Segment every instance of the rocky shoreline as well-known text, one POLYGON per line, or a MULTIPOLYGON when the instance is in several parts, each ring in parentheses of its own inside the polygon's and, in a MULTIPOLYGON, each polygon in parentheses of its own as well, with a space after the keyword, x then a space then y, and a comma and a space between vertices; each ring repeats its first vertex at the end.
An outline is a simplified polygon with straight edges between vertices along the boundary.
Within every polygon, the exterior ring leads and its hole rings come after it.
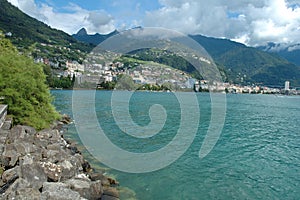
POLYGON ((116 180, 105 176, 101 173, 94 172, 89 163, 83 157, 75 145, 63 138, 62 131, 63 125, 69 123, 70 119, 64 115, 62 120, 54 123, 50 129, 38 131, 31 127, 18 125, 11 128, 9 123, 4 124, 0 131, 0 151, 1 155, 0 182, 0 200, 4 199, 53 200, 82 200, 86 199, 97 200, 119 200, 119 193, 116 187, 118 184, 116 180))

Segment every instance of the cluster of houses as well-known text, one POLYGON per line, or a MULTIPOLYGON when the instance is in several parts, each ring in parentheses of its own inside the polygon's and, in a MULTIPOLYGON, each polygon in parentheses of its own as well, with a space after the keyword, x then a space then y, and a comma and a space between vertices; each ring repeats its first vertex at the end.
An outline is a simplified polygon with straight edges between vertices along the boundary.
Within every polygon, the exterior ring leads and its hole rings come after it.
POLYGON ((295 88, 291 89, 289 81, 286 81, 284 87, 278 88, 274 88, 263 86, 251 85, 253 86, 244 86, 233 84, 213 81, 212 83, 206 80, 202 80, 200 81, 196 81, 194 85, 194 89, 196 92, 203 91, 223 92, 230 93, 239 93, 260 94, 277 94, 296 95, 300 95, 300 90, 295 89, 295 88))
MULTIPOLYGON (((76 61, 66 61, 65 66, 65 70, 61 70, 57 75, 58 76, 71 77, 75 76, 78 85, 88 82, 98 84, 102 82, 109 82, 116 81, 119 75, 124 74, 131 76, 134 82, 138 84, 150 84, 154 85, 156 84, 161 85, 167 82, 177 86, 177 88, 193 88, 193 84, 195 80, 193 81, 191 76, 187 74, 182 71, 178 70, 159 64, 155 63, 143 64, 137 64, 137 66, 133 68, 125 68, 123 63, 119 62, 110 62, 101 64, 97 63, 89 62, 85 62, 81 64, 76 61)), ((53 68, 53 64, 46 59, 37 59, 34 61, 43 63, 49 65, 53 68)))
MULTIPOLYGON (((71 77, 75 76, 76 78, 77 86, 87 82, 97 84, 104 82, 108 82, 117 81, 117 77, 122 74, 130 75, 135 83, 140 84, 161 85, 165 83, 169 83, 175 86, 179 89, 193 89, 197 92, 206 91, 233 93, 243 93, 266 94, 286 94, 299 95, 300 91, 295 89, 290 89, 288 80, 285 84, 285 88, 273 88, 254 85, 250 86, 244 86, 233 84, 213 81, 201 80, 200 81, 193 78, 189 75, 182 71, 168 67, 168 66, 150 62, 146 64, 136 64, 134 68, 130 68, 124 67, 124 63, 120 62, 102 62, 102 64, 90 60, 81 64, 76 61, 65 61, 64 70, 60 71, 57 76, 71 77)), ((60 65, 58 62, 52 62, 44 58, 38 58, 34 61, 49 65, 53 68, 58 69, 60 65)))

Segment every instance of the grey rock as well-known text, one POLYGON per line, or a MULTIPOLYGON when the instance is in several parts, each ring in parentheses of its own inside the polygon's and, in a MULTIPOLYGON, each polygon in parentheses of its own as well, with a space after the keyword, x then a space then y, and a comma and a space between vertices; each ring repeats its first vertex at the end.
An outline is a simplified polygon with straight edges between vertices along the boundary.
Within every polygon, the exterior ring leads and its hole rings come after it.
POLYGON ((14 181, 6 191, 4 195, 5 196, 6 196, 14 192, 15 191, 20 190, 26 188, 30 188, 30 183, 28 183, 25 179, 21 178, 19 178, 15 181, 14 181))
POLYGON ((103 186, 110 186, 110 182, 109 182, 108 178, 101 173, 89 173, 89 175, 92 181, 100 180, 103 186))
POLYGON ((41 197, 41 200, 82 200, 79 193, 70 189, 67 184, 63 183, 57 183, 45 182, 43 186, 41 197))
POLYGON ((41 131, 36 134, 36 137, 40 139, 46 139, 51 142, 56 142, 61 141, 61 136, 58 130, 54 129, 53 130, 49 129, 46 129, 41 131))
POLYGON ((14 127, 13 127, 7 136, 7 139, 12 142, 19 139, 24 139, 25 137, 28 138, 28 136, 33 136, 36 132, 37 131, 33 128, 28 126, 24 126, 18 125, 14 127))
POLYGON ((107 199, 115 200, 119 199, 119 192, 114 188, 108 186, 115 184, 115 180, 106 177, 102 174, 93 174, 91 166, 84 158, 75 145, 72 145, 63 138, 58 130, 53 129, 49 129, 37 132, 33 128, 25 126, 17 126, 9 130, 4 130, 0 129, 0 143, 1 163, 7 170, 3 173, 1 178, 0 199, 37 199, 48 200, 89 199, 93 200, 100 199, 107 199))
POLYGON ((44 171, 44 172, 48 178, 49 179, 52 181, 56 182, 60 181, 62 174, 62 167, 60 165, 49 162, 42 162, 40 163, 44 171))
POLYGON ((65 183, 73 190, 76 191, 83 197, 90 200, 96 200, 101 198, 103 191, 101 183, 101 181, 99 181, 93 182, 86 178, 74 178, 69 180, 68 179, 65 183))
POLYGON ((43 185, 43 183, 47 181, 47 177, 43 169, 39 163, 31 163, 33 164, 22 165, 20 166, 21 170, 21 177, 25 179, 26 180, 30 183, 30 187, 37 189, 40 189, 43 185))
POLYGON ((91 193, 91 199, 99 199, 103 194, 103 188, 101 182, 102 181, 95 181, 91 183, 90 191, 91 193))
POLYGON ((62 119, 60 121, 65 124, 69 124, 73 121, 72 120, 68 115, 64 114, 62 117, 62 119))
POLYGON ((112 187, 104 187, 103 190, 103 195, 111 196, 117 198, 119 198, 119 193, 117 189, 112 187))
POLYGON ((58 150, 43 150, 43 158, 46 158, 48 162, 56 163, 63 162, 67 155, 64 151, 58 150))
POLYGON ((101 197, 101 200, 118 200, 120 199, 112 196, 104 195, 101 197))
POLYGON ((80 153, 80 152, 77 147, 73 144, 68 145, 67 147, 70 151, 71 155, 74 155, 80 153))
POLYGON ((16 148, 14 144, 6 144, 4 148, 4 150, 2 156, 1 155, 2 164, 6 167, 10 168, 15 166, 17 161, 18 161, 20 154, 18 153, 16 148))
POLYGON ((62 166, 62 181, 65 180, 69 179, 81 173, 82 169, 82 167, 80 161, 77 157, 68 155, 62 163, 59 164, 62 166))
POLYGON ((1 141, 1 138, 0 141, 0 155, 2 155, 4 151, 5 145, 3 144, 5 143, 1 141))
POLYGON ((12 119, 11 118, 7 118, 4 122, 1 128, 3 130, 7 130, 11 129, 12 125, 12 119))
POLYGON ((37 150, 37 151, 33 153, 27 154, 24 156, 20 156, 19 159, 19 165, 25 165, 35 163, 33 162, 39 163, 42 159, 42 157, 40 149, 37 150))
POLYGON ((78 168, 68 159, 69 160, 66 160, 61 163, 62 169, 62 180, 66 180, 71 178, 77 175, 78 174, 79 174, 78 168))
POLYGON ((44 171, 48 178, 55 182, 60 181, 62 181, 70 179, 78 174, 82 171, 82 166, 81 168, 80 160, 77 158, 76 157, 65 154, 65 156, 60 158, 62 161, 56 164, 50 161, 45 162, 41 162, 41 165, 44 170, 44 171))
POLYGON ((7 195, 7 199, 22 200, 40 200, 41 196, 39 190, 31 188, 23 188, 18 190, 17 190, 7 195))
POLYGON ((19 176, 20 172, 20 168, 21 167, 17 166, 13 168, 8 170, 4 171, 2 175, 2 180, 5 184, 6 183, 18 176, 19 176))
POLYGON ((0 136, 3 137, 1 140, 2 141, 5 141, 8 134, 10 131, 11 130, 4 130, 2 127, 0 130, 0 136), (4 139, 5 139, 5 140, 4 140, 4 139))
POLYGON ((23 141, 19 141, 21 142, 15 142, 14 144, 17 151, 20 155, 24 155, 36 152, 37 150, 38 152, 38 148, 33 144, 33 140, 32 142, 23 141))
MULTIPOLYGON (((28 154, 34 153, 36 156, 40 151, 34 144, 26 142, 27 141, 18 141, 20 142, 15 142, 10 144, 6 144, 4 148, 4 150, 2 154, 2 163, 7 167, 14 167, 19 159, 19 158, 28 154)), ((36 160, 41 158, 41 156, 38 156, 36 160)))
POLYGON ((51 144, 47 145, 46 149, 49 150, 57 151, 61 151, 62 150, 62 146, 60 144, 54 143, 55 144, 51 144))

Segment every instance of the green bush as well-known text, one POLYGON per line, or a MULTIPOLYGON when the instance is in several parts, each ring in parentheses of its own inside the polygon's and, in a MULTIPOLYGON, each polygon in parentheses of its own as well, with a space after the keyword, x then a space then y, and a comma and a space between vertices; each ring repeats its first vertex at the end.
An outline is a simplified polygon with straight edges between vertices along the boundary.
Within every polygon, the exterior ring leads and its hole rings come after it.
POLYGON ((20 124, 32 126, 39 130, 40 129, 48 127, 53 121, 59 117, 59 115, 51 103, 52 99, 49 89, 45 82, 46 78, 41 65, 35 64, 31 58, 21 55, 11 43, 11 42, 3 37, 0 32, 0 97, 4 97, 3 103, 8 105, 8 113, 13 116, 14 122, 16 124, 20 124))

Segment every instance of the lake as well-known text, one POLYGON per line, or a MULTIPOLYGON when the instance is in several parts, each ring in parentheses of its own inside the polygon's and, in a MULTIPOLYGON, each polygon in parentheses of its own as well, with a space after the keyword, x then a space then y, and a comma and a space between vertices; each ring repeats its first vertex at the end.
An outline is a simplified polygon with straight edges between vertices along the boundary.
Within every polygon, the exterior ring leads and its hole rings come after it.
POLYGON ((55 98, 54 104, 59 111, 73 116, 73 111, 76 110, 78 120, 71 124, 65 136, 83 145, 81 139, 89 138, 96 138, 88 144, 84 142, 88 151, 82 149, 84 153, 95 168, 111 167, 98 161, 103 157, 103 161, 106 163, 105 155, 101 155, 100 149, 107 150, 108 146, 102 142, 108 140, 116 146, 133 155, 139 154, 144 155, 161 150, 172 141, 176 139, 177 132, 182 126, 182 118, 191 125, 185 128, 181 137, 182 149, 178 142, 172 146, 172 150, 156 157, 146 157, 141 163, 123 157, 114 150, 107 153, 109 157, 123 165, 132 166, 133 171, 146 169, 151 172, 136 173, 110 169, 108 173, 114 175, 120 183, 123 199, 135 198, 140 200, 181 199, 195 200, 202 199, 300 199, 300 96, 253 95, 247 94, 226 94, 226 113, 224 125, 220 137, 216 139, 216 144, 206 157, 199 159, 199 152, 209 129, 214 130, 214 127, 210 127, 212 112, 211 108, 213 104, 208 93, 181 93, 186 102, 180 102, 173 93, 153 92, 135 92, 128 102, 121 97, 128 96, 127 91, 115 91, 113 110, 111 100, 113 96, 112 91, 98 91, 88 90, 76 91, 75 98, 70 90, 52 90, 52 94, 55 98), (161 165, 181 149, 185 150, 180 156, 169 164, 155 171, 148 170, 161 165), (98 127, 105 133, 106 137, 99 141, 98 127), (149 126, 151 119, 159 123, 147 129, 139 128, 149 126), (190 104, 188 100, 194 98, 198 101, 198 105, 190 104), (181 116, 183 108, 190 109, 185 116, 181 116), (155 131, 159 127, 158 134, 149 136, 151 131, 155 131), (93 121, 93 112, 95 112, 98 124, 93 121), (134 137, 125 133, 138 134, 134 137), (89 155, 88 150, 98 158, 89 155), (195 113, 199 109, 200 117, 195 113), (149 118, 149 108, 152 114, 149 118), (192 130, 196 130, 195 135, 192 130), (145 162, 145 166, 140 167, 145 162), (74 101, 78 102, 75 106, 74 101), (139 163, 139 166, 133 164, 139 163))

